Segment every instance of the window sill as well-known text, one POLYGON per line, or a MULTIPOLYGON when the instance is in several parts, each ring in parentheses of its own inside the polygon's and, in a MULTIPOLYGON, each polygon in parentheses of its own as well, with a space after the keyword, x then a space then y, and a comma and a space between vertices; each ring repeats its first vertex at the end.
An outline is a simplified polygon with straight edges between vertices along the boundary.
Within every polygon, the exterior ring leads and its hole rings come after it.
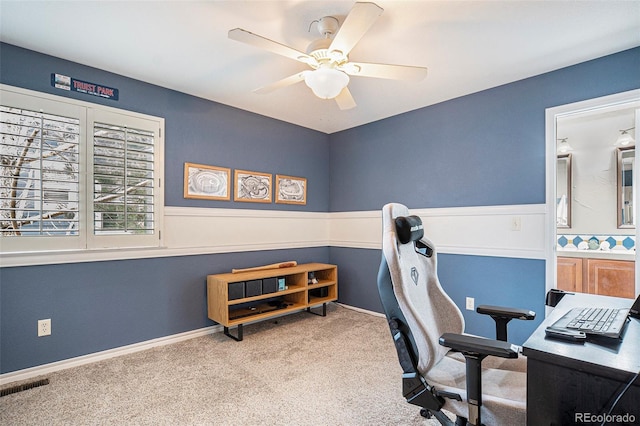
POLYGON ((71 250, 29 252, 2 253, 0 257, 0 268, 11 267, 56 264, 91 262, 121 260, 160 257, 167 247, 133 247, 129 248, 116 248, 71 250))

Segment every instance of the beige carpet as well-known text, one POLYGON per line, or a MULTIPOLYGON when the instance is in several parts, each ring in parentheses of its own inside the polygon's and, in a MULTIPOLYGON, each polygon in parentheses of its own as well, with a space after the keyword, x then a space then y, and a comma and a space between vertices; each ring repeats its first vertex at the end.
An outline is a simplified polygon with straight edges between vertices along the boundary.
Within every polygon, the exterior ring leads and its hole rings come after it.
MULTIPOLYGON (((436 425, 435 420, 426 420, 419 415, 419 408, 406 403, 401 394, 401 372, 385 319, 329 303, 326 318, 302 312, 255 324, 245 325, 243 342, 236 342, 218 333, 58 372, 29 380, 49 378, 50 384, 0 398, 0 425, 314 425, 436 425)), ((20 383, 11 383, 3 387, 10 387, 20 383)))

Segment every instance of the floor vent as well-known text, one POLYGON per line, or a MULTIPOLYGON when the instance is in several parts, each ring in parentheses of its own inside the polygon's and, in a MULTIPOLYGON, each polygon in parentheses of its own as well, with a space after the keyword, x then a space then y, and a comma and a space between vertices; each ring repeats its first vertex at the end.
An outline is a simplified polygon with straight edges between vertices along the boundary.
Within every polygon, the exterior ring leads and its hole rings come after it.
POLYGON ((12 394, 27 390, 45 385, 49 384, 49 379, 44 379, 36 381, 0 390, 0 397, 3 397, 12 394))

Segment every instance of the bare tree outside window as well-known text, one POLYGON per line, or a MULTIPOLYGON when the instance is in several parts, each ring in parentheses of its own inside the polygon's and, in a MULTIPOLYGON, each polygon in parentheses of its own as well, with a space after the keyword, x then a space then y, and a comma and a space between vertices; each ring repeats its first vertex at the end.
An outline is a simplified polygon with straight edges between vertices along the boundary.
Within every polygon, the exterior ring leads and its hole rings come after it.
POLYGON ((160 118, 19 89, 0 87, 0 225, 0 242, 3 252, 18 260, 23 253, 37 252, 102 249, 118 249, 161 246, 163 192, 161 188, 164 120, 160 118))
MULTIPOLYGON (((2 138, 0 160, 0 228, 2 236, 55 235, 77 235, 79 231, 79 120, 2 106, 0 112, 0 130, 2 138)), ((150 132, 95 122, 93 138, 93 191, 94 233, 99 234, 125 233, 142 234, 153 233, 154 134, 150 132)))
POLYGON ((0 105, 0 236, 10 236, 77 235, 79 231, 79 120, 60 116, 0 105))

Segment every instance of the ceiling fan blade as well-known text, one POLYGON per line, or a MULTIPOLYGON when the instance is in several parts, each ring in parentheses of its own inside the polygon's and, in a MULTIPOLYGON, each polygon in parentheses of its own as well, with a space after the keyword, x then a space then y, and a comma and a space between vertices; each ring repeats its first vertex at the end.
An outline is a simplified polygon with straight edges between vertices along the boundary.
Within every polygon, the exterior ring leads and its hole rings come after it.
POLYGON ((347 110, 356 107, 356 103, 349 90, 348 87, 345 87, 338 96, 334 98, 340 110, 347 110))
POLYGON ((236 28, 228 31, 228 38, 238 41, 287 57, 310 65, 313 64, 317 64, 317 61, 312 57, 302 52, 290 47, 245 30, 240 28, 236 28))
POLYGON ((425 67, 370 63, 354 62, 350 62, 338 68, 350 75, 357 76, 380 78, 402 80, 407 80, 418 81, 424 79, 427 74, 427 68, 425 67))
POLYGON ((290 76, 263 87, 254 90, 255 93, 264 94, 269 93, 275 90, 304 81, 304 71, 290 76))
POLYGON ((365 2, 358 2, 353 7, 335 36, 330 46, 329 51, 339 51, 346 56, 373 24, 382 13, 383 9, 373 3, 365 2))

